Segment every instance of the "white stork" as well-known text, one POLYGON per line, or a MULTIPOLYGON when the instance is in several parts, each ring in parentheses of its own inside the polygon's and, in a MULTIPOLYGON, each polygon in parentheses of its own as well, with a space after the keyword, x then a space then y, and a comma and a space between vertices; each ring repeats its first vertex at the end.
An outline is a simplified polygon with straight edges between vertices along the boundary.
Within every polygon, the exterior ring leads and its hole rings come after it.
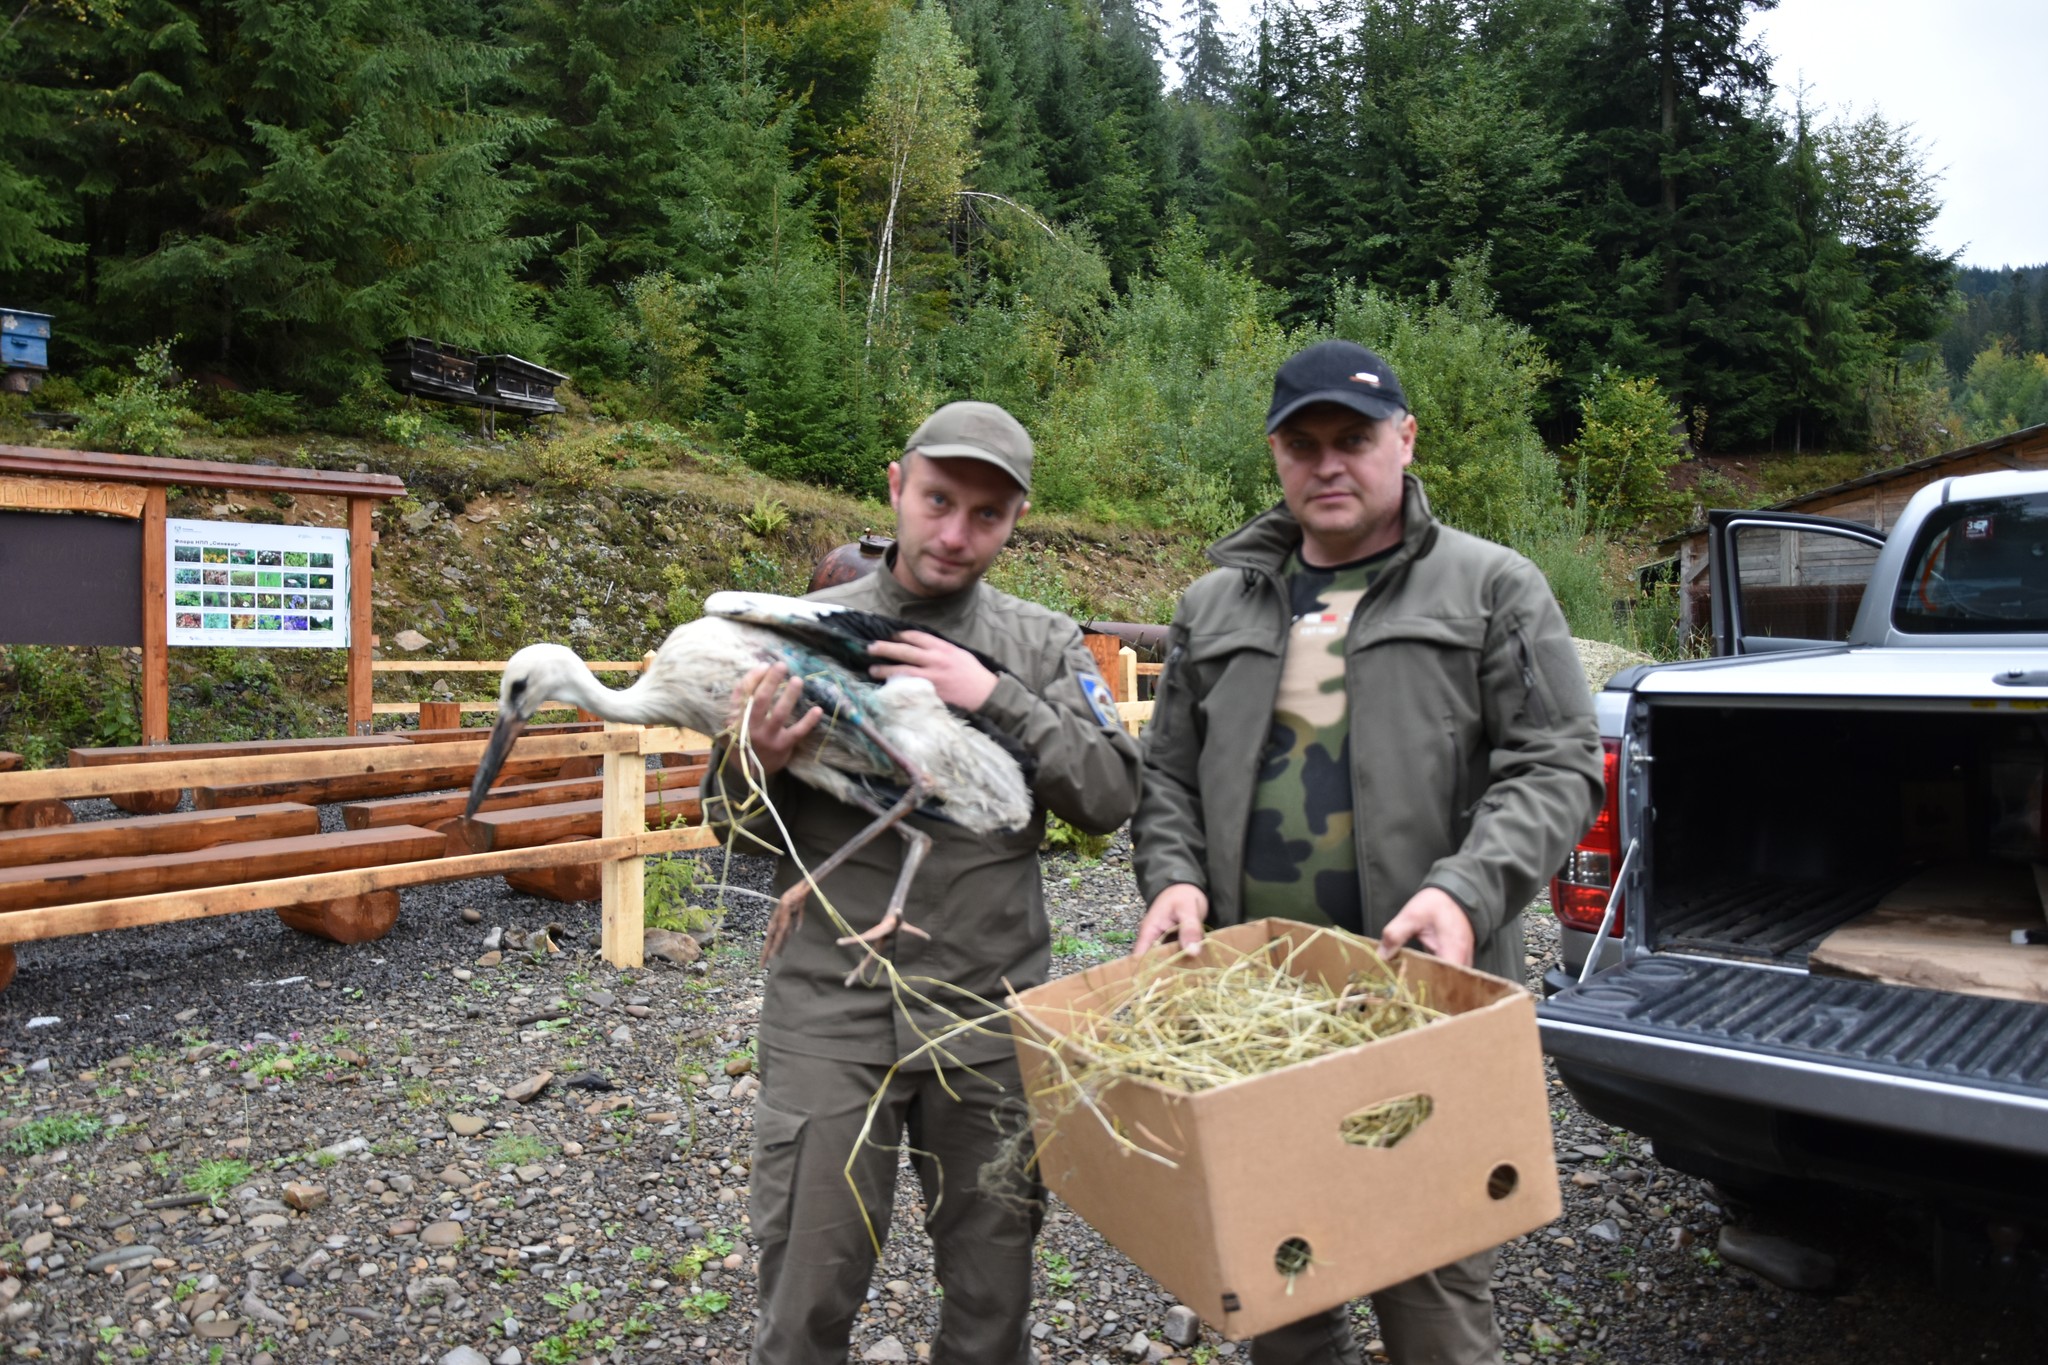
POLYGON ((792 777, 873 814, 874 820, 782 896, 767 931, 763 960, 774 955, 799 920, 807 891, 863 846, 893 827, 906 843, 903 865, 884 915, 872 929, 840 940, 845 945, 876 942, 898 929, 930 937, 901 918, 908 888, 930 846, 930 835, 903 821, 914 810, 983 834, 1023 829, 1034 808, 1024 756, 1007 737, 940 701, 929 681, 901 676, 879 684, 868 675, 870 644, 921 626, 836 605, 764 594, 721 592, 706 598, 703 616, 672 631, 640 678, 624 689, 606 688, 571 650, 555 644, 530 644, 512 655, 502 676, 499 715, 472 787, 467 812, 473 815, 522 730, 543 704, 574 704, 610 722, 682 726, 714 735, 727 726, 735 688, 758 666, 784 663, 803 686, 803 703, 823 708, 824 719, 788 763, 792 777))

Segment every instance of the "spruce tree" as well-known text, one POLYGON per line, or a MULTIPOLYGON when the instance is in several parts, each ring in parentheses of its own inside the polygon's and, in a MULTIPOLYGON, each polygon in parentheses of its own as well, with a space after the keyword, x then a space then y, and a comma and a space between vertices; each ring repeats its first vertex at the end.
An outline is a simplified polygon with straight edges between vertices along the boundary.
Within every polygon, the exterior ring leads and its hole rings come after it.
POLYGON ((688 64, 698 40, 694 5, 685 0, 513 0, 504 17, 505 39, 521 51, 509 79, 518 113, 544 122, 514 164, 513 177, 524 189, 514 232, 551 236, 562 250, 574 249, 589 281, 611 284, 671 263, 676 245, 664 201, 676 195, 674 150, 687 134, 679 113, 691 74, 688 64))

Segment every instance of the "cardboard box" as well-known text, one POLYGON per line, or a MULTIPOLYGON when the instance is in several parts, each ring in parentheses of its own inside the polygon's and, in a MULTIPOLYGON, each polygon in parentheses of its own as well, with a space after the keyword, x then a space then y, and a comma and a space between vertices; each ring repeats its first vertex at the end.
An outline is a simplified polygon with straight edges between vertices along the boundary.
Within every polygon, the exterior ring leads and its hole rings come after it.
MULTIPOLYGON (((1166 1289, 1227 1337, 1244 1340, 1552 1223, 1562 1211, 1533 999, 1505 980, 1409 952, 1398 959, 1432 1004, 1454 1016, 1420 1029, 1196 1094, 1142 1081, 1119 1082, 1101 1093, 1099 1107, 1129 1138, 1173 1162, 1170 1166, 1127 1149, 1086 1110, 1048 1114, 1058 1101, 1033 1101, 1042 1176, 1049 1188, 1166 1289), (1341 1120, 1362 1109, 1417 1092, 1431 1096, 1434 1112, 1411 1134, 1389 1149, 1349 1145, 1339 1135, 1341 1120), (1290 1277, 1278 1265, 1281 1248, 1296 1239, 1307 1245, 1308 1269, 1290 1277)), ((1115 1007, 1143 963, 1127 958, 1037 987, 1012 1000, 1026 1087, 1035 1097, 1059 1079, 1043 1046, 1084 1047, 1088 1021, 1115 1007)), ((1368 964, 1369 941, 1326 932, 1295 959, 1298 967, 1334 988, 1368 964)), ((1263 920, 1218 931, 1207 940, 1244 952, 1278 939, 1301 944, 1316 931, 1297 922, 1263 920)))

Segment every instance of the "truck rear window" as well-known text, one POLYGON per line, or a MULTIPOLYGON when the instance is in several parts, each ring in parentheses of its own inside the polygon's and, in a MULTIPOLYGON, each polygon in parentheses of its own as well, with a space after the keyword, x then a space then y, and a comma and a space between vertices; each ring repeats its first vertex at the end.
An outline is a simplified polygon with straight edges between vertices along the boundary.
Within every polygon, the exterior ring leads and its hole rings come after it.
POLYGON ((1900 631, 1933 633, 2048 632, 2048 495, 2026 495, 1957 503, 1937 509, 1923 525, 1912 548, 1894 607, 1893 624, 1900 631))

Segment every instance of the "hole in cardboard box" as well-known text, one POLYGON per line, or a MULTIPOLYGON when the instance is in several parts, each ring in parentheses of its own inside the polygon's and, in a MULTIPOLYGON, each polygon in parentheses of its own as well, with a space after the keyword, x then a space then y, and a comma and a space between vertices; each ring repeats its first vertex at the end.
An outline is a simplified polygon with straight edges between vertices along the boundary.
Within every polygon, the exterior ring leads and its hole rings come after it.
POLYGON ((1304 1238, 1290 1237, 1281 1243, 1276 1251, 1274 1262, 1277 1270, 1290 1281, 1304 1272, 1312 1265, 1313 1257, 1310 1245, 1304 1238))
POLYGON ((1518 1170, 1511 1164, 1503 1163, 1493 1168, 1488 1177, 1487 1190, 1489 1197, 1495 1200, 1505 1199, 1516 1190, 1519 1180, 1518 1170))
POLYGON ((1433 1098, 1425 1093, 1410 1093, 1358 1110, 1340 1120, 1339 1130, 1342 1140, 1349 1145, 1373 1148, 1391 1148, 1414 1133, 1433 1114, 1433 1098))

